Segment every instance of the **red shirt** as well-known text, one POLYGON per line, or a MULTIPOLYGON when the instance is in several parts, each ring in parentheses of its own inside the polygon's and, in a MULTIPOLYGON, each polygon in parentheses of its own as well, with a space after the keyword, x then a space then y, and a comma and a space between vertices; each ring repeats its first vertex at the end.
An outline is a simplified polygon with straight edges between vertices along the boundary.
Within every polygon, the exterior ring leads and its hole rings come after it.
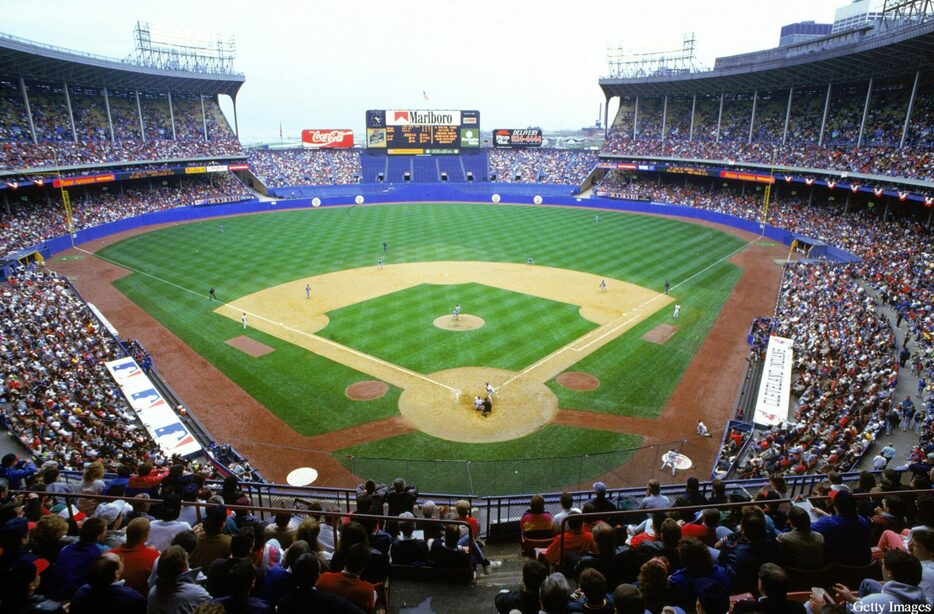
POLYGON ((321 574, 317 582, 316 588, 323 591, 333 593, 344 597, 367 612, 371 612, 375 605, 374 586, 358 577, 340 572, 328 572, 321 574))
POLYGON ((148 580, 151 574, 155 559, 159 557, 159 551, 146 545, 128 546, 124 544, 108 551, 121 557, 124 565, 123 577, 126 585, 143 595, 148 595, 148 580))
MULTIPOLYGON (((592 535, 589 531, 581 530, 579 531, 566 531, 564 534, 564 553, 571 552, 579 555, 589 552, 596 552, 596 547, 592 535)), ((544 555, 547 560, 553 565, 559 564, 561 536, 556 536, 548 547, 544 555)))

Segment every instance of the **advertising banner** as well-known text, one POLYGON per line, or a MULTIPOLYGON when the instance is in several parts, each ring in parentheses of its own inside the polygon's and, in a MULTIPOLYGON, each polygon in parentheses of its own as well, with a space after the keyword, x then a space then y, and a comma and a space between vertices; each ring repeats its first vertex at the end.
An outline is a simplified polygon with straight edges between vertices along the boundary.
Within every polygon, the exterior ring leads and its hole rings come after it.
POLYGON ((498 129, 493 131, 493 143, 494 147, 516 148, 541 147, 543 143, 543 137, 541 129, 498 129))
POLYGON ((457 126, 461 125, 461 112, 453 110, 385 110, 386 125, 391 126, 407 126, 411 125, 426 126, 457 126))
POLYGON ((793 340, 784 337, 772 336, 769 341, 764 364, 764 369, 758 393, 754 417, 755 424, 768 427, 776 425, 788 419, 793 356, 793 340))
POLYGON ((116 181, 116 176, 112 173, 107 174, 91 175, 57 179, 53 179, 53 187, 58 188, 64 188, 112 182, 116 181))
POLYGON ((202 447, 151 382, 149 378, 132 357, 105 362, 106 367, 120 388, 128 402, 146 429, 166 456, 175 455, 186 456, 202 452, 202 447))
POLYGON ((302 131, 302 141, 303 147, 315 149, 324 148, 351 148, 354 144, 353 131, 348 129, 332 129, 328 130, 320 129, 307 129, 302 131))

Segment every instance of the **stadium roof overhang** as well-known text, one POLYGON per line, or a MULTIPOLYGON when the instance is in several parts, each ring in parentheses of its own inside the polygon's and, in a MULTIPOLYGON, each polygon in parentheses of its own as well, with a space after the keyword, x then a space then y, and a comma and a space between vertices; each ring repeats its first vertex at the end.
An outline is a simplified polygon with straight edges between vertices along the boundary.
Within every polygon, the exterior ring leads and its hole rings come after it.
POLYGON ((884 34, 862 36, 852 42, 796 54, 782 48, 738 56, 723 59, 724 66, 700 73, 629 78, 623 79, 605 78, 598 81, 607 99, 617 96, 682 96, 748 92, 757 89, 762 91, 786 90, 790 87, 809 87, 825 85, 829 82, 840 83, 880 78, 895 78, 934 68, 934 22, 925 22, 884 34))
POLYGON ((0 75, 56 83, 66 81, 71 84, 135 91, 170 91, 178 93, 213 95, 224 94, 234 98, 246 79, 242 74, 218 74, 177 71, 139 66, 131 63, 97 56, 75 54, 62 49, 42 46, 0 35, 0 75))

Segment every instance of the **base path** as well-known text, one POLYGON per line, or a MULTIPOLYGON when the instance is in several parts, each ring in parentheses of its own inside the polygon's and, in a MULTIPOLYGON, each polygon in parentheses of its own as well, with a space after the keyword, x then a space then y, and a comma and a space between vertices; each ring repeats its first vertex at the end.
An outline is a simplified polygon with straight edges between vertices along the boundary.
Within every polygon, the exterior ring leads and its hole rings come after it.
MULTIPOLYGON (((557 400, 545 383, 621 335, 647 317, 672 302, 674 298, 630 283, 572 270, 506 263, 445 261, 389 265, 339 271, 288 282, 234 300, 217 308, 214 312, 237 321, 246 312, 252 327, 403 389, 399 404, 400 411, 415 428, 441 439, 471 443, 507 441, 529 434, 548 424, 557 408, 557 400), (451 369, 435 374, 422 374, 314 334, 328 323, 327 312, 423 284, 458 284, 475 283, 580 306, 580 316, 601 325, 518 372, 478 367, 451 369), (475 394, 486 395, 483 387, 488 381, 496 389, 493 416, 484 417, 472 411, 475 394), (305 297, 306 284, 315 289, 310 300, 305 297), (604 278, 607 284, 605 293, 599 286, 604 278)), ((483 321, 464 313, 458 321, 450 314, 435 319, 451 327, 462 322, 470 327, 483 321)))

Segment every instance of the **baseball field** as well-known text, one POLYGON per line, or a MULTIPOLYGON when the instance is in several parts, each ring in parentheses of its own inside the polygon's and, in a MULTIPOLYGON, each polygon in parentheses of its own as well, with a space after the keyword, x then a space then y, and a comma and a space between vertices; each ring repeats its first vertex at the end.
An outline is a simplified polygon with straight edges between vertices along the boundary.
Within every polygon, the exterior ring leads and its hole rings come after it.
MULTIPOLYGON (((692 434, 697 413, 672 420, 666 407, 744 273, 736 258, 765 259, 764 248, 735 233, 661 217, 571 208, 473 204, 393 204, 294 210, 173 225, 89 247, 76 285, 113 320, 146 343, 158 365, 219 441, 230 441, 271 478, 282 481, 290 468, 319 467, 322 483, 346 484, 350 472, 387 481, 401 474, 430 491, 464 491, 465 465, 473 493, 550 490, 593 478, 626 463, 643 443, 672 441, 692 434), (485 396, 487 382, 494 388, 492 413, 487 417, 474 410, 475 396, 485 396), (124 297, 103 298, 104 285, 117 289, 124 297), (165 333, 180 344, 163 343, 154 337, 165 333)), ((712 458, 696 460, 705 471, 712 458)))

